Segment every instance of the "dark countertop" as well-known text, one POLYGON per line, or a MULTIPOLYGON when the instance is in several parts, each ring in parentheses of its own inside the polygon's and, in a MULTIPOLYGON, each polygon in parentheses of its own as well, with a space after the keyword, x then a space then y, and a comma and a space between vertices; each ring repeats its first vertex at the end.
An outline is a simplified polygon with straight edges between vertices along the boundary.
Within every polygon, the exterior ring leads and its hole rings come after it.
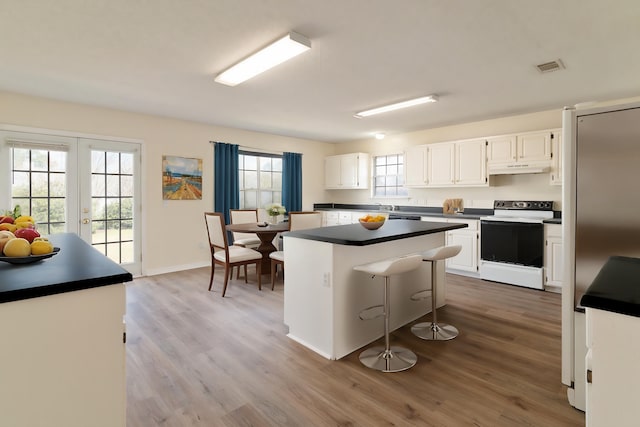
POLYGON ((354 224, 332 226, 284 233, 288 236, 337 244, 355 246, 363 246, 441 232, 461 228, 467 227, 467 224, 420 221, 398 219, 386 221, 382 227, 376 230, 368 230, 358 223, 354 224))
POLYGON ((370 212, 378 212, 391 215, 413 217, 429 216, 449 218, 478 219, 482 216, 493 215, 493 209, 489 209, 467 208, 462 214, 442 214, 442 208, 436 207, 412 206, 394 206, 394 210, 383 209, 378 205, 343 204, 331 203, 319 203, 314 205, 314 210, 322 211, 341 210, 346 211, 348 210, 370 212))
POLYGON ((30 264, 23 264, 15 265, 0 261, 0 303, 15 301, 68 292, 131 281, 133 276, 117 264, 103 255, 75 234, 71 233, 49 235, 49 239, 55 247, 59 247, 60 251, 56 256, 30 264))
POLYGON ((580 303, 583 306, 632 316, 640 317, 640 259, 620 256, 614 256, 609 258, 583 296, 580 303))

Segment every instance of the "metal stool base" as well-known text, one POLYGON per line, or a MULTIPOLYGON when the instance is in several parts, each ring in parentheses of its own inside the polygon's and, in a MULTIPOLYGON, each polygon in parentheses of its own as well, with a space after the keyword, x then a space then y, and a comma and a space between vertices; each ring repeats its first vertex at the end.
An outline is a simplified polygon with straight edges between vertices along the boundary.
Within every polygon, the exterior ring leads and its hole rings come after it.
POLYGON ((454 326, 446 324, 436 324, 427 322, 423 322, 412 326, 411 331, 415 336, 425 340, 431 340, 444 341, 453 339, 458 336, 459 332, 454 326))
POLYGON ((384 372, 397 372, 406 370, 412 367, 416 364, 417 360, 416 354, 409 350, 401 347, 393 346, 387 352, 383 346, 369 348, 360 353, 359 358, 362 364, 369 368, 384 372))

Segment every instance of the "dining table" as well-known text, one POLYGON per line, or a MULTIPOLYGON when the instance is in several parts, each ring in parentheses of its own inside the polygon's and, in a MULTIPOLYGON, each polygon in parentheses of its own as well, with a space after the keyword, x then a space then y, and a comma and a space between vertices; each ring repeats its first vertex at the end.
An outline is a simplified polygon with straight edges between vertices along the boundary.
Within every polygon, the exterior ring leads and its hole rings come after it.
POLYGON ((269 254, 277 250, 273 243, 274 239, 278 233, 289 231, 289 222, 282 222, 273 224, 271 223, 257 222, 259 223, 250 223, 232 224, 226 225, 226 230, 233 232, 248 233, 252 233, 256 234, 260 241, 260 245, 255 249, 262 254, 261 270, 262 274, 270 274, 271 270, 271 266, 269 254))

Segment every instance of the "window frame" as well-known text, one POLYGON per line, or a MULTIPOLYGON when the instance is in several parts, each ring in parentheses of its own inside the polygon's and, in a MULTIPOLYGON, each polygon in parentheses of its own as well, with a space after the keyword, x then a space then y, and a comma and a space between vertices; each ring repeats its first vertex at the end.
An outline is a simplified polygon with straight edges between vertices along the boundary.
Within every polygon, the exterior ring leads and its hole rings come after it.
POLYGON ((247 150, 239 150, 238 172, 239 204, 239 209, 263 209, 270 204, 278 204, 282 205, 282 183, 283 173, 282 169, 283 155, 279 154, 258 152, 247 150), (241 156, 251 156, 257 158, 256 165, 256 181, 257 187, 246 189, 245 184, 246 180, 242 174, 246 171, 252 171, 252 169, 245 169, 241 156), (273 178, 274 173, 280 173, 280 185, 279 189, 274 189, 272 185, 271 189, 264 189, 260 187, 261 182, 260 177, 261 173, 270 173, 273 186, 273 178), (280 159, 280 169, 276 170, 272 169, 268 171, 261 171, 261 158, 280 159), (255 191, 256 206, 250 206, 246 204, 245 191, 255 191), (271 192, 271 203, 262 203, 262 192, 271 192))

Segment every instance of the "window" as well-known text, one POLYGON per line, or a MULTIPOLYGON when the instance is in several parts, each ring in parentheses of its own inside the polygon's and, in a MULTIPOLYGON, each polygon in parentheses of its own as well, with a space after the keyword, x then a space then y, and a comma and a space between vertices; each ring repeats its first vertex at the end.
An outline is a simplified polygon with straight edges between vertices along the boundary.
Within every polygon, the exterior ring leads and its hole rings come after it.
POLYGON ((408 197, 408 191, 404 187, 403 154, 392 154, 394 155, 378 156, 374 157, 373 197, 408 197))
POLYGON ((281 205, 282 201, 282 156, 261 153, 243 152, 239 152, 239 171, 240 209, 250 209, 263 208, 267 205, 276 203, 281 205))

